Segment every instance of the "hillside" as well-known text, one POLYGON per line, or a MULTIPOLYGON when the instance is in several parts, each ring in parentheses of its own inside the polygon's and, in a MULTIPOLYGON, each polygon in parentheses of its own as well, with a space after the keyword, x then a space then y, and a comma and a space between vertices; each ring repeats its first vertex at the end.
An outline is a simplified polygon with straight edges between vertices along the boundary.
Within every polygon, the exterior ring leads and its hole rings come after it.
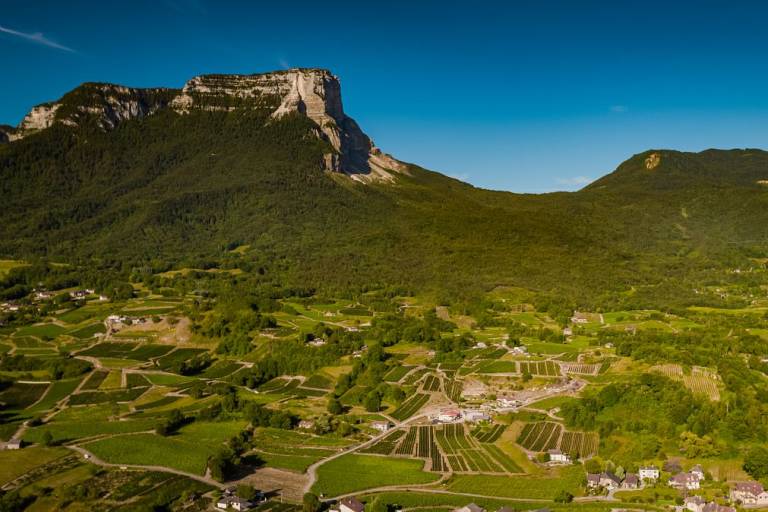
POLYGON ((231 256, 231 248, 248 246, 242 258, 266 265, 290 284, 341 288, 388 284, 460 294, 501 284, 516 284, 542 290, 558 290, 583 297, 607 290, 664 282, 664 278, 698 279, 724 268, 748 264, 745 256, 764 256, 768 224, 768 189, 759 181, 768 179, 768 153, 757 150, 707 151, 696 154, 657 150, 636 155, 580 192, 533 195, 482 190, 384 155, 342 110, 339 81, 324 70, 293 70, 259 75, 216 75, 193 78, 181 89, 133 89, 106 84, 85 84, 56 102, 35 107, 17 129, 3 128, 9 142, 0 146, 0 194, 4 199, 4 221, 0 227, 0 255, 15 258, 42 256, 64 261, 91 259, 124 268, 161 262, 182 265, 216 264, 231 256))

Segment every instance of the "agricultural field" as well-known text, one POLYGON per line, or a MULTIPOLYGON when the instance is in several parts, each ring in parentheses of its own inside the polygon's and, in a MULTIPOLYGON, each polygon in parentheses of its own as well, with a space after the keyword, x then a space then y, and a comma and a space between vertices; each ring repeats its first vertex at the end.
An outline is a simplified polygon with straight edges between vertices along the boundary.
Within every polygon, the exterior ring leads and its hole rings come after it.
POLYGON ((195 422, 182 428, 177 435, 167 438, 152 434, 119 435, 85 444, 84 447, 103 460, 118 464, 166 466, 193 474, 204 474, 207 460, 217 449, 219 445, 237 433, 246 425, 242 422, 195 422))
POLYGON ((392 417, 400 421, 403 421, 409 418, 418 412, 429 400, 429 394, 418 393, 417 394, 405 401, 395 410, 391 414, 392 417))
POLYGON ((575 432, 565 431, 560 423, 548 422, 538 422, 534 423, 528 423, 524 426, 517 439, 517 443, 527 450, 534 452, 543 452, 553 449, 558 449, 573 456, 588 457, 597 453, 598 443, 598 438, 596 433, 575 432))
POLYGON ((371 455, 360 455, 353 454, 340 457, 320 466, 318 470, 318 479, 312 489, 313 492, 330 497, 382 486, 423 484, 434 482, 439 479, 439 475, 423 471, 423 461, 394 458, 387 458, 371 455))
POLYGON ((561 374, 560 366, 556 363, 552 361, 541 361, 537 362, 519 362, 520 369, 520 373, 528 373, 534 376, 559 377, 561 374))
POLYGON ((682 366, 675 364, 653 366, 650 370, 660 373, 673 380, 679 381, 695 394, 706 396, 709 400, 716 401, 720 401, 720 388, 721 380, 716 371, 700 367, 693 367, 685 370, 682 366))

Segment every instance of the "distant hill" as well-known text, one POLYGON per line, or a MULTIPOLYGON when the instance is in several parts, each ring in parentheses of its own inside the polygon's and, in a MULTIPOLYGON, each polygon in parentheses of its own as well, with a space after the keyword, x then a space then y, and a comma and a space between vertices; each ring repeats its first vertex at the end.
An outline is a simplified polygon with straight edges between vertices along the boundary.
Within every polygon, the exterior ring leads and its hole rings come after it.
POLYGON ((578 192, 535 195, 483 190, 384 155, 343 110, 338 79, 325 70, 293 70, 255 75, 214 75, 192 78, 183 89, 133 89, 107 84, 85 84, 57 101, 34 108, 19 127, 1 129, 0 143, 0 195, 3 199, 3 221, 0 225, 0 257, 46 256, 60 260, 114 261, 126 268, 162 261, 190 265, 232 258, 230 249, 248 246, 240 258, 266 266, 297 285, 343 288, 387 284, 459 295, 501 284, 513 284, 580 297, 674 280, 692 291, 690 283, 750 263, 749 256, 765 256, 768 225, 768 153, 757 150, 705 151, 697 154, 655 149, 632 157, 611 173, 578 192))

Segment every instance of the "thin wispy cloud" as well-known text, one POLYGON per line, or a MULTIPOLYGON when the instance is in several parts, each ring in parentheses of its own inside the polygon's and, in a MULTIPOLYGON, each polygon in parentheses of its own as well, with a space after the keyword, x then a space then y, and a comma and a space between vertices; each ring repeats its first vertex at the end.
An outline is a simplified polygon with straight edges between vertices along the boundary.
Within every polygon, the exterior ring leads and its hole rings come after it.
POLYGON ((76 53, 76 50, 58 43, 48 38, 42 33, 38 32, 30 33, 23 32, 11 29, 0 25, 0 33, 11 35, 30 42, 56 49, 72 53, 76 53))
POLYGON ((591 179, 585 176, 574 176, 576 177, 564 178, 556 178, 556 182, 558 185, 572 187, 580 186, 584 186, 591 183, 591 179))
POLYGON ((610 109, 612 113, 617 113, 622 114, 620 113, 625 113, 628 111, 628 107, 624 105, 612 105, 610 109))
POLYGON ((283 58, 279 58, 278 61, 279 66, 284 69, 288 69, 291 67, 290 66, 287 60, 283 58))

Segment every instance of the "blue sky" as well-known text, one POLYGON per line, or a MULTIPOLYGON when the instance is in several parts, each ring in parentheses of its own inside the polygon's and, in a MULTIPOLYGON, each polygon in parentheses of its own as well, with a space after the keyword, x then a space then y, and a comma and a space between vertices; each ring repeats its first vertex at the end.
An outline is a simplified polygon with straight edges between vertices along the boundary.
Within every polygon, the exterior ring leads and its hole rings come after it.
POLYGON ((397 157, 487 188, 527 192, 573 190, 606 173, 633 154, 652 148, 696 149, 768 146, 768 37, 764 36, 768 2, 545 1, 489 2, 414 1, 404 2, 235 2, 195 0, 163 0, 126 2, 0 0, 0 53, 4 72, 0 85, 0 123, 17 124, 32 105, 57 98, 83 81, 103 81, 135 86, 181 86, 187 78, 203 73, 251 73, 296 66, 329 68, 341 77, 345 109, 382 148, 397 157))

